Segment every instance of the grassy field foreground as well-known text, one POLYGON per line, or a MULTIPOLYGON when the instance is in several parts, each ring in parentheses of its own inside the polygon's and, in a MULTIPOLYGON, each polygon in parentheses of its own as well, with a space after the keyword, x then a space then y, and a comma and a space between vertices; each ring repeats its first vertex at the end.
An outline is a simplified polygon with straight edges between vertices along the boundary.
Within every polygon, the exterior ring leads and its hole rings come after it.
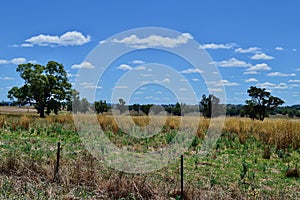
MULTIPOLYGON (((0 199, 162 199, 179 198, 180 180, 179 169, 180 171, 179 159, 174 161, 171 165, 160 170, 146 174, 129 174, 115 171, 109 168, 94 158, 85 150, 74 125, 72 115, 49 116, 45 119, 41 119, 34 115, 1 114, 0 119, 0 199), (57 142, 61 142, 61 151, 60 172, 57 180, 54 180, 54 168, 56 160, 56 154, 57 142)), ((300 156, 300 120, 267 119, 263 122, 250 120, 245 118, 227 118, 224 125, 222 135, 211 152, 204 157, 199 157, 197 153, 199 152, 209 124, 209 119, 200 118, 199 127, 189 151, 184 154, 185 199, 300 199, 300 174, 299 170, 300 156)), ((162 126, 161 131, 153 137, 146 139, 137 139, 123 132, 111 116, 98 115, 98 120, 107 137, 118 146, 136 152, 154 151, 169 144, 180 127, 180 117, 170 117, 164 122, 158 119, 156 123, 162 126)), ((149 117, 132 117, 133 121, 141 127, 149 125, 149 117)), ((185 124, 183 128, 193 125, 197 117, 190 117, 191 124, 185 124)))

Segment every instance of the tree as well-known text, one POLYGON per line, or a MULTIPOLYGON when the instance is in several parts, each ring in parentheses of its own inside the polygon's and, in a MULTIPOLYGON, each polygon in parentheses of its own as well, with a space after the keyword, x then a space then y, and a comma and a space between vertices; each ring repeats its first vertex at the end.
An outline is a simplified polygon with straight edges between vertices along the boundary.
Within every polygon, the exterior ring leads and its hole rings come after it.
POLYGON ((80 101, 79 108, 79 112, 84 113, 85 113, 89 111, 89 103, 87 99, 85 98, 84 98, 80 101))
POLYGON ((181 114, 181 106, 179 102, 177 102, 173 108, 172 110, 172 114, 176 116, 181 116, 182 112, 181 114))
POLYGON ((149 114, 150 110, 150 108, 154 105, 152 104, 145 104, 140 106, 140 110, 147 115, 149 114))
POLYGON ((126 110, 126 105, 125 107, 126 102, 121 98, 120 97, 119 102, 117 106, 117 107, 120 112, 120 114, 124 113, 126 110))
POLYGON ((104 101, 100 100, 99 102, 95 102, 94 104, 96 113, 99 114, 99 113, 103 114, 103 112, 107 112, 108 110, 108 106, 106 102, 107 101, 104 101))
POLYGON ((70 98, 67 103, 67 111, 72 112, 72 110, 75 115, 77 113, 79 108, 80 102, 79 92, 74 89, 73 88, 70 92, 70 98))
POLYGON ((245 112, 252 120, 257 119, 263 121, 265 117, 266 117, 268 113, 284 103, 284 101, 277 97, 272 96, 265 88, 259 88, 252 86, 247 91, 248 93, 251 98, 251 100, 246 100, 246 104, 244 108, 245 112))
POLYGON ((45 118, 45 108, 48 114, 53 110, 56 114, 59 109, 60 111, 61 103, 65 100, 67 100, 71 87, 71 85, 68 80, 66 71, 64 70, 64 66, 54 61, 49 61, 46 66, 38 64, 34 64, 30 63, 18 65, 16 71, 20 73, 21 78, 25 80, 25 84, 19 88, 14 86, 8 93, 8 98, 15 100, 21 104, 25 104, 29 103, 34 104, 41 118, 45 118))
POLYGON ((205 94, 204 96, 203 94, 202 99, 200 102, 200 109, 202 112, 204 117, 209 118, 218 116, 218 111, 220 99, 215 96, 212 94, 210 94, 207 98, 205 94))

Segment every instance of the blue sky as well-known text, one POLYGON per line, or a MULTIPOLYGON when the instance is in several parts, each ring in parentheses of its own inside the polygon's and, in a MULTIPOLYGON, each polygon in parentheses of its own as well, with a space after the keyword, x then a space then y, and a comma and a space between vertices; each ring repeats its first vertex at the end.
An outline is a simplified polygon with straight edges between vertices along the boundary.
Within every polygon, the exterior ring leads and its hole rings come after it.
MULTIPOLYGON (((211 0, 207 1, 195 0, 185 1, 157 0, 147 1, 141 0, 119 1, 56 1, 11 0, 0 2, 0 100, 7 100, 7 91, 13 86, 20 86, 23 82, 15 71, 18 64, 29 62, 44 64, 51 60, 63 63, 69 74, 70 82, 75 83, 79 69, 91 69, 90 63, 84 62, 89 53, 98 46, 100 42, 124 31, 145 27, 160 27, 174 30, 183 34, 179 39, 175 36, 173 42, 181 39, 194 40, 201 44, 201 48, 207 51, 220 72, 222 80, 214 83, 211 91, 215 91, 216 97, 221 89, 225 89, 227 103, 241 104, 248 98, 246 90, 252 85, 267 88, 272 94, 281 98, 289 105, 300 103, 300 12, 300 2, 296 0, 283 1, 233 0, 223 1, 211 0)), ((170 66, 179 73, 176 81, 180 82, 180 76, 184 77, 192 87, 198 100, 204 94, 208 94, 208 88, 201 76, 188 62, 167 52, 153 49, 143 49, 121 56, 109 65, 101 81, 95 85, 89 81, 82 83, 86 90, 96 88, 96 99, 110 99, 115 85, 123 75, 135 69, 141 70, 138 75, 146 77, 151 75, 151 66, 145 67, 148 63, 159 63, 170 66)), ((162 76, 155 84, 147 84, 137 88, 130 98, 129 103, 171 103, 176 102, 176 95, 169 89, 164 87, 162 83, 177 85, 170 78, 162 76)), ((158 72, 168 74, 157 66, 158 72)), ((149 36, 137 39, 148 40, 149 36)))

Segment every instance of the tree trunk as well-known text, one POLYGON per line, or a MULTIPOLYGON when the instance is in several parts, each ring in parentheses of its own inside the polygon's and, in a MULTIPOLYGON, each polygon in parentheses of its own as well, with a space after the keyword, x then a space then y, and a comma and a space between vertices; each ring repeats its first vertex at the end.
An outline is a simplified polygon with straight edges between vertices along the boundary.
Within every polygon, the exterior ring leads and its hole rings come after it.
POLYGON ((45 118, 45 114, 44 107, 41 107, 40 110, 40 118, 45 118))

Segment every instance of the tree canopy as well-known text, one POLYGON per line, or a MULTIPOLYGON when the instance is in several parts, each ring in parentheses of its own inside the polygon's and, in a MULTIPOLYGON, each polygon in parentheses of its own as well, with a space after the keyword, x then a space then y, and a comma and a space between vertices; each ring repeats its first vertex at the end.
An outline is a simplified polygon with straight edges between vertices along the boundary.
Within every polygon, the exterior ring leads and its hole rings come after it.
POLYGON ((281 105, 285 102, 284 101, 277 97, 272 96, 265 88, 258 88, 254 86, 251 86, 247 91, 249 95, 251 98, 250 100, 246 100, 246 106, 245 104, 244 110, 245 114, 249 116, 252 119, 258 119, 262 121, 264 120, 268 113, 269 112, 273 110, 280 105, 281 105))
POLYGON ((34 64, 30 63, 18 65, 16 71, 20 73, 20 77, 25 81, 24 85, 20 87, 13 87, 8 93, 8 98, 15 100, 21 105, 24 105, 29 103, 34 105, 41 117, 45 117, 45 108, 48 115, 52 110, 57 114, 61 107, 63 101, 68 100, 71 88, 71 85, 68 80, 66 72, 63 65, 58 63, 54 61, 49 61, 46 66, 38 64, 34 64))
POLYGON ((219 114, 218 109, 219 111, 220 104, 219 106, 220 101, 221 100, 212 94, 210 94, 207 98, 205 94, 204 96, 203 94, 202 99, 200 102, 200 111, 202 111, 204 117, 209 118, 218 116, 219 114))

